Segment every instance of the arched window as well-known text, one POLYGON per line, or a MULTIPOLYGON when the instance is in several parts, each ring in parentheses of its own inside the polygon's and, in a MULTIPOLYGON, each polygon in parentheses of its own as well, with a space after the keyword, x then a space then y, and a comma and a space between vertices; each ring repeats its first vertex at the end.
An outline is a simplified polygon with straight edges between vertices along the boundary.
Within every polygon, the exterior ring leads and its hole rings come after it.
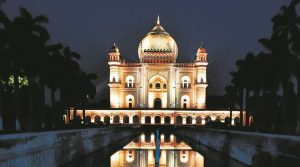
POLYGON ((153 88, 153 84, 151 82, 149 85, 150 90, 151 89, 153 88))
POLYGON ((196 124, 202 124, 202 118, 199 116, 197 116, 196 119, 196 124))
POLYGON ((134 157, 134 152, 132 150, 128 150, 127 152, 126 150, 126 161, 130 163, 134 161, 135 155, 134 157))
POLYGON ((132 98, 129 98, 129 108, 132 108, 132 100, 133 102, 132 98))
POLYGON ((155 100, 154 98, 154 107, 155 109, 159 109, 162 108, 162 102, 160 98, 156 98, 155 100))
POLYGON ((187 109, 185 108, 190 108, 190 97, 187 95, 185 95, 181 97, 181 108, 187 109))
POLYGON ((161 119, 160 116, 155 116, 155 124, 160 124, 161 123, 161 119))
POLYGON ((189 158, 189 157, 185 150, 181 151, 180 152, 180 162, 184 163, 188 162, 189 158))
POLYGON ((115 83, 115 82, 119 82, 119 72, 114 70, 112 70, 110 74, 110 82, 115 83))
POLYGON ((151 117, 150 116, 146 116, 145 118, 145 122, 146 124, 150 124, 151 122, 151 117))
POLYGON ((211 122, 211 117, 209 116, 208 115, 205 119, 205 123, 207 123, 211 122))
POLYGON ((193 117, 190 116, 186 117, 186 124, 192 124, 192 118, 193 117))
POLYGON ((120 117, 117 115, 113 117, 113 123, 120 123, 120 117))
POLYGON ((128 82, 128 87, 131 88, 133 87, 133 81, 130 79, 128 82))
POLYGON ((183 119, 182 116, 177 116, 176 119, 176 124, 182 124, 183 120, 182 122, 183 119))
POLYGON ((140 116, 137 115, 133 116, 133 123, 136 124, 140 123, 139 118, 139 117, 140 116))
POLYGON ((186 76, 184 76, 181 78, 181 82, 182 88, 190 88, 190 77, 186 76))
POLYGON ((167 89, 167 84, 165 82, 163 85, 163 89, 167 89))
POLYGON ((96 124, 100 124, 101 118, 99 115, 96 115, 94 118, 94 123, 96 124))
POLYGON ((166 116, 164 119, 164 124, 170 124, 171 123, 171 119, 170 116, 166 116))
POLYGON ((156 83, 155 85, 155 89, 160 89, 160 83, 156 83))
POLYGON ((124 107, 129 108, 134 108, 135 107, 134 103, 135 105, 134 96, 132 95, 127 95, 126 98, 126 106, 124 107))
POLYGON ((188 81, 186 80, 183 81, 183 86, 184 88, 188 88, 188 81))
POLYGON ((129 122, 129 118, 126 114, 123 118, 123 122, 124 124, 128 124, 129 122))
POLYGON ((104 123, 106 124, 110 124, 110 118, 107 114, 104 118, 104 123))
POLYGON ((155 91, 163 89, 167 89, 167 80, 164 76, 157 74, 159 75, 155 75, 150 78, 148 82, 149 84, 149 86, 150 89, 154 89, 153 88, 157 90, 155 91), (154 84, 152 85, 150 85, 150 84, 154 84))
POLYGON ((126 84, 126 87, 129 88, 133 88, 134 86, 134 77, 132 76, 127 76, 125 80, 126 84))

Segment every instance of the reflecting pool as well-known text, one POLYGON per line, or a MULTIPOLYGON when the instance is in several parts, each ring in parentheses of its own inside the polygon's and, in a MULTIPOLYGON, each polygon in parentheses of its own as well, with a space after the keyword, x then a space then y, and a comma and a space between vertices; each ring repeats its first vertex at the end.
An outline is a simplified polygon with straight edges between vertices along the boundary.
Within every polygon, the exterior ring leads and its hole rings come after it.
POLYGON ((143 132, 138 136, 132 139, 125 139, 106 148, 103 148, 90 154, 86 155, 64 165, 63 167, 136 167, 208 167, 244 167, 247 166, 216 151, 202 145, 197 147, 195 150, 186 143, 182 140, 178 138, 170 132, 165 132, 157 133, 146 131, 148 132, 143 132))
MULTIPOLYGON (((126 167, 130 166, 143 167, 155 167, 155 159, 157 154, 156 150, 156 146, 157 140, 155 140, 155 133, 143 133, 138 137, 136 138, 120 150, 113 154, 110 159, 110 167, 126 167)), ((161 167, 176 167, 174 166, 183 167, 204 167, 204 157, 200 154, 195 151, 185 143, 177 139, 173 134, 164 133, 160 135, 158 159, 159 158, 157 165, 161 167)))

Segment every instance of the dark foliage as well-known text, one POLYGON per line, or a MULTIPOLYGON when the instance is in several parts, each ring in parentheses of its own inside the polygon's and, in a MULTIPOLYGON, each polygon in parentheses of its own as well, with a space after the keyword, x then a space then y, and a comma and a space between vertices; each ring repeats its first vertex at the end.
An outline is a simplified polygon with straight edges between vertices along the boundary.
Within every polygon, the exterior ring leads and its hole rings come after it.
POLYGON ((270 38, 259 39, 259 43, 263 45, 268 51, 255 54, 251 53, 247 54, 245 58, 236 62, 237 70, 231 73, 232 77, 232 84, 226 87, 226 97, 228 102, 228 106, 232 108, 239 104, 241 110, 246 110, 247 122, 248 125, 250 116, 254 117, 253 125, 257 130, 270 131, 292 134, 300 134, 300 49, 300 17, 297 15, 296 8, 300 1, 298 0, 292 0, 292 2, 287 6, 282 7, 280 12, 272 18, 273 28, 273 32, 270 38), (243 101, 246 101, 245 108, 244 107, 243 101))
POLYGON ((64 109, 83 103, 87 103, 89 99, 95 96, 96 90, 91 81, 98 77, 94 74, 90 74, 83 71, 80 67, 77 61, 80 59, 80 55, 69 48, 59 43, 55 44, 49 44, 50 35, 44 25, 48 22, 48 18, 42 15, 34 17, 31 13, 24 8, 20 8, 20 15, 11 20, 4 12, 0 10, 0 104, 0 114, 2 115, 5 131, 24 130, 38 130, 42 128, 56 128, 62 125, 64 109), (51 107, 45 105, 45 88, 51 89, 51 107), (56 101, 55 97, 55 93, 59 93, 60 97, 60 101, 56 101))

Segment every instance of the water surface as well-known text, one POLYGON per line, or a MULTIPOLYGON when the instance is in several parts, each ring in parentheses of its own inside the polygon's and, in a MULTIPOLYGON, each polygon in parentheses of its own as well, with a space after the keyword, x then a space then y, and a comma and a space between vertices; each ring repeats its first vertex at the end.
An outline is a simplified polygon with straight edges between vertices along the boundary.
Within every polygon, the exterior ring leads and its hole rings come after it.
POLYGON ((99 150, 93 153, 69 163, 63 166, 101 167, 155 167, 155 163, 161 167, 220 167, 224 166, 244 167, 245 165, 218 152, 203 146, 197 148, 197 151, 192 148, 182 140, 176 137, 174 134, 166 132, 159 132, 157 136, 155 132, 143 132, 132 140, 124 140, 117 144, 115 144, 108 148, 99 150))

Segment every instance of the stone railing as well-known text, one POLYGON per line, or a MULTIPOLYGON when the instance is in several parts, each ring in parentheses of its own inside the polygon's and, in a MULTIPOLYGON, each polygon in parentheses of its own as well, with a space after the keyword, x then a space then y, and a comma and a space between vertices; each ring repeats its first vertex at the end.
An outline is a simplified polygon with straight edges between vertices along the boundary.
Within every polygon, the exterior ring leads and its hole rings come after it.
POLYGON ((133 137, 139 133, 139 129, 128 126, 124 127, 108 127, 88 129, 67 130, 61 131, 54 131, 35 133, 27 133, 3 135, 0 136, 0 167, 24 166, 37 167, 41 166, 46 167, 59 166, 80 157, 113 144, 116 145, 122 141, 130 140, 133 137))
POLYGON ((206 146, 222 153, 245 164, 250 165, 255 167, 276 166, 287 166, 291 167, 295 166, 299 166, 300 162, 300 137, 296 136, 279 135, 250 132, 235 131, 227 130, 214 129, 197 127, 178 127, 175 131, 176 135, 181 137, 186 140, 187 144, 197 149, 198 147, 201 153, 201 147, 206 146))

